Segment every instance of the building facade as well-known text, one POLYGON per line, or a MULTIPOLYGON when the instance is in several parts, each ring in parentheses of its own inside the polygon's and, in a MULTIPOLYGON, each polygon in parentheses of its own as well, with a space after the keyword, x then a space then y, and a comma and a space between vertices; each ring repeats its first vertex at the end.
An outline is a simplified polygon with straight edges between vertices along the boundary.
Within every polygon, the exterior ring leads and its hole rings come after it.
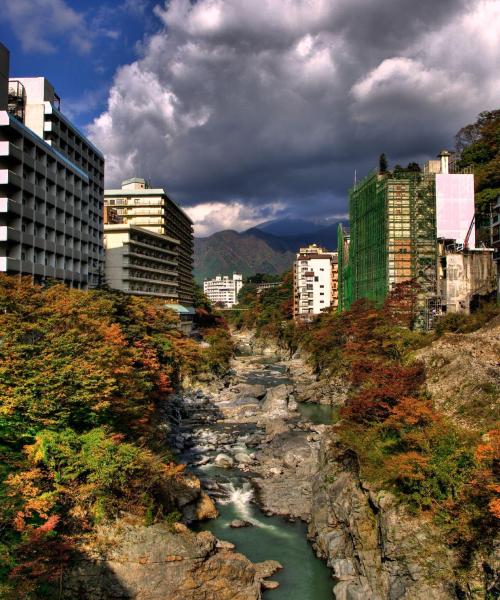
POLYGON ((0 46, 0 67, 3 72, 0 81, 0 272, 32 276, 35 281, 42 282, 47 279, 61 280, 71 286, 84 289, 99 285, 103 272, 103 193, 104 157, 71 123, 59 110, 59 99, 50 83, 44 78, 8 79, 8 51, 0 46))
POLYGON ((105 282, 110 288, 136 295, 162 298, 170 302, 177 302, 179 285, 178 266, 179 241, 130 224, 105 224, 104 235, 106 253, 105 270, 105 282))
POLYGON ((227 308, 230 308, 237 304, 239 292, 243 286, 243 279, 241 274, 233 273, 233 277, 217 275, 214 279, 204 281, 203 288, 205 294, 213 304, 220 304, 227 308))
POLYGON ((310 321, 314 316, 319 314, 325 309, 338 304, 338 293, 337 270, 338 256, 337 252, 330 252, 314 244, 300 249, 293 266, 294 286, 294 302, 293 311, 295 321, 310 321))
POLYGON ((432 329, 434 318, 448 309, 466 304, 465 296, 475 297, 482 287, 489 289, 490 268, 485 264, 491 261, 491 251, 480 258, 478 253, 473 251, 475 243, 474 222, 474 175, 468 171, 450 173, 449 152, 441 151, 438 160, 427 161, 422 172, 413 172, 402 169, 393 173, 374 173, 352 188, 349 195, 350 229, 348 252, 339 231, 340 263, 340 309, 345 310, 356 300, 366 298, 381 306, 388 294, 397 284, 411 281, 415 283, 416 326, 421 329, 432 329), (456 265, 460 251, 461 269, 452 268, 453 276, 462 280, 459 285, 446 276, 446 263, 456 265), (441 239, 445 240, 447 248, 454 248, 442 254, 437 241, 441 239), (459 300, 449 300, 456 295, 459 300))
POLYGON ((338 303, 337 307, 340 312, 346 310, 349 305, 351 295, 351 291, 350 287, 352 280, 350 273, 349 256, 350 234, 348 228, 339 222, 337 236, 338 262, 337 268, 338 284, 338 303))
POLYGON ((480 306, 481 302, 491 299, 495 294, 497 287, 497 266, 493 258, 494 250, 485 248, 458 248, 456 243, 452 240, 438 239, 439 253, 438 280, 438 296, 440 300, 440 313, 446 313, 455 312, 468 314, 480 306))
POLYGON ((151 188, 145 180, 140 178, 132 178, 123 182, 120 189, 109 189, 104 192, 106 206, 115 208, 124 223, 134 225, 179 241, 178 254, 178 301, 182 304, 192 305, 194 292, 192 275, 194 247, 193 225, 191 220, 181 208, 172 200, 162 188, 151 188))

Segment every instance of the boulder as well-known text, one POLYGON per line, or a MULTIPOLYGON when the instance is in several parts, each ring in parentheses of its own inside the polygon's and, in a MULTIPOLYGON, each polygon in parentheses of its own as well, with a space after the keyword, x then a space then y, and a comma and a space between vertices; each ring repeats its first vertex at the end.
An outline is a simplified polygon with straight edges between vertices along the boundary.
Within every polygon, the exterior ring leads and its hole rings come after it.
POLYGON ((262 580, 253 564, 246 557, 227 548, 217 548, 218 540, 207 531, 196 534, 189 531, 175 533, 165 524, 159 524, 148 527, 128 525, 121 523, 99 529, 95 537, 80 545, 71 565, 64 570, 60 585, 59 597, 65 600, 147 600, 246 600, 260 600, 262 580))
POLYGON ((218 467, 225 468, 230 468, 234 466, 234 460, 231 456, 222 453, 217 455, 214 461, 214 462, 218 467))
POLYGON ((272 388, 269 388, 263 401, 261 407, 262 412, 265 414, 266 418, 286 418, 288 415, 288 400, 293 388, 290 385, 282 384, 272 388))
POLYGON ((240 453, 235 454, 234 459, 235 457, 236 462, 243 464, 251 464, 255 461, 247 454, 242 452, 240 453))
POLYGON ((250 522, 245 520, 237 519, 235 519, 230 522, 230 527, 233 528, 242 528, 251 527, 254 525, 250 522))

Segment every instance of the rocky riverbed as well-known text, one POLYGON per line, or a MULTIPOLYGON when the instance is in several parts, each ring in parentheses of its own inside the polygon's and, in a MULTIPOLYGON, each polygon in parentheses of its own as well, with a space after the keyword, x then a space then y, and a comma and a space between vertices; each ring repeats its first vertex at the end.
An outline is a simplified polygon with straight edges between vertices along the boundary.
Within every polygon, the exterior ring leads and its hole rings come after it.
POLYGON ((342 382, 319 382, 300 358, 287 359, 275 349, 257 345, 251 338, 239 339, 242 354, 234 360, 232 373, 226 379, 171 395, 163 407, 159 427, 183 462, 188 465, 188 473, 173 491, 172 502, 192 531, 182 524, 142 527, 123 523, 115 528, 103 530, 88 551, 83 548, 81 558, 63 580, 63 598, 159 600, 258 600, 264 598, 279 600, 480 600, 493 585, 498 557, 493 553, 486 567, 479 556, 464 581, 457 578, 458 561, 430 520, 413 518, 390 493, 374 489, 360 478, 357 457, 340 445, 336 431, 337 407, 347 392, 342 382))

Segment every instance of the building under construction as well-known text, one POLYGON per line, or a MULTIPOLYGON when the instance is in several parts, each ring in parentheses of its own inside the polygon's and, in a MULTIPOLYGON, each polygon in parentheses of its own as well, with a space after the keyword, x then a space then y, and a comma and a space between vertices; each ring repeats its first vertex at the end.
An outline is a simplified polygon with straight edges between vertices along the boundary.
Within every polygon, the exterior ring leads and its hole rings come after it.
POLYGON ((491 295, 495 268, 491 257, 492 251, 475 248, 474 213, 474 176, 471 171, 450 172, 449 153, 443 150, 437 160, 428 161, 422 170, 395 169, 392 173, 375 172, 351 189, 349 196, 350 232, 340 225, 338 235, 339 263, 339 310, 347 310, 357 299, 366 298, 380 306, 396 284, 411 281, 415 283, 416 328, 431 329, 435 317, 445 312, 463 311, 469 312, 474 305, 491 295))
POLYGON ((399 173, 374 173, 351 189, 349 198, 350 230, 348 253, 346 258, 345 237, 341 232, 342 257, 341 300, 342 309, 347 309, 357 299, 368 298, 378 305, 382 304, 388 293, 396 284, 412 280, 416 282, 417 312, 420 327, 428 328, 436 310, 437 298, 436 276, 437 270, 435 181, 432 175, 404 171, 399 173))

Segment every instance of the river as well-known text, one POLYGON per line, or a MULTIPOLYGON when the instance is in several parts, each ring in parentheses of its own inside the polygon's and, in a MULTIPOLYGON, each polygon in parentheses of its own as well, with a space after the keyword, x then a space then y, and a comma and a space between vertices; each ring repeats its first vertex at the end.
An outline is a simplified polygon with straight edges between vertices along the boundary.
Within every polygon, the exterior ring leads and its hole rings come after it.
MULTIPOLYGON (((279 561, 284 567, 271 578, 281 584, 278 589, 264 592, 263 597, 270 600, 331 600, 333 584, 330 570, 315 554, 307 538, 307 525, 299 520, 292 522, 279 516, 267 516, 258 508, 251 480, 251 471, 242 471, 239 467, 221 468, 214 465, 214 457, 220 452, 239 452, 253 456, 255 437, 258 428, 251 423, 215 423, 211 425, 205 424, 201 413, 197 424, 196 419, 192 428, 195 444, 183 458, 189 463, 198 462, 198 466, 193 469, 214 498, 220 515, 217 519, 211 520, 199 525, 200 529, 208 530, 221 539, 231 542, 236 545, 236 550, 242 552, 255 563, 270 559, 279 561), (250 527, 233 528, 229 525, 236 518, 252 523, 250 527), (215 433, 218 437, 214 448, 207 440, 215 433)), ((274 357, 264 359, 256 357, 239 358, 245 368, 239 379, 243 383, 264 385, 267 389, 285 383, 291 383, 286 367, 274 357)), ((336 416, 330 407, 315 405, 299 405, 302 420, 318 423, 331 423, 336 416)))

